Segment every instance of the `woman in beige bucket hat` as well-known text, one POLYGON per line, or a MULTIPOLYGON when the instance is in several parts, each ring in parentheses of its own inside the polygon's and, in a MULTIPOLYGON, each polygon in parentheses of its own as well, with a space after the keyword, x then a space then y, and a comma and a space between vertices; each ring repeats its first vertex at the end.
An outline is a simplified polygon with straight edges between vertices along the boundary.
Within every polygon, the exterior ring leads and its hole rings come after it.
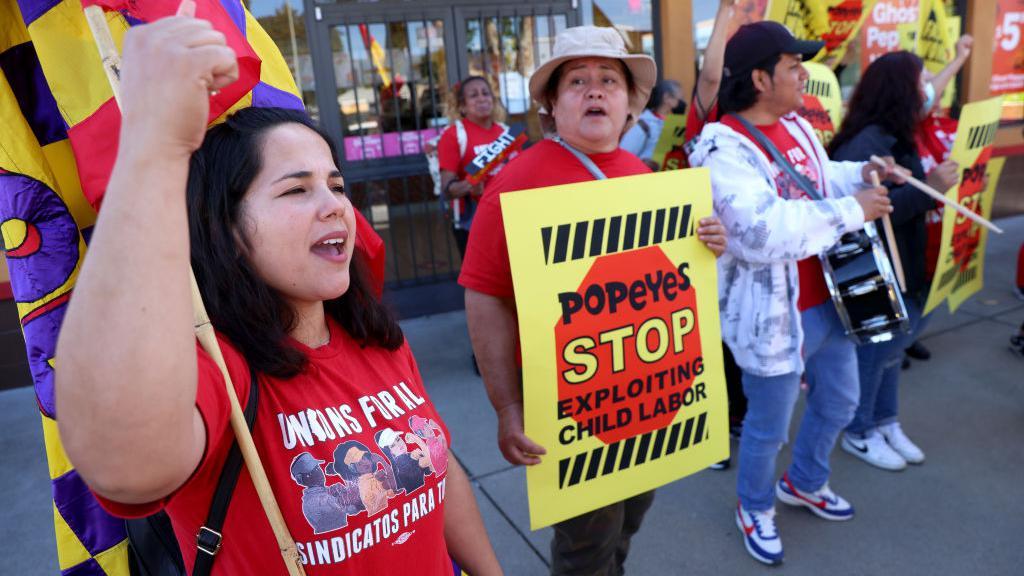
MULTIPOLYGON (((639 115, 657 78, 656 64, 649 56, 628 54, 621 37, 614 29, 583 26, 563 30, 556 39, 552 58, 540 66, 530 79, 530 94, 545 110, 546 129, 553 137, 537 143, 509 163, 488 185, 476 215, 459 281, 466 289, 466 312, 471 339, 488 395, 498 417, 498 443, 504 457, 513 464, 537 464, 546 450, 524 434, 521 377, 517 358, 516 307, 499 197, 503 193, 587 181, 603 177, 612 178, 647 173, 651 170, 635 156, 619 148, 619 139, 639 115)), ((654 497, 651 491, 556 524, 552 547, 551 574, 621 575, 629 545, 654 497)), ((724 230, 715 218, 701 220, 697 236, 718 255, 725 249, 724 230)))

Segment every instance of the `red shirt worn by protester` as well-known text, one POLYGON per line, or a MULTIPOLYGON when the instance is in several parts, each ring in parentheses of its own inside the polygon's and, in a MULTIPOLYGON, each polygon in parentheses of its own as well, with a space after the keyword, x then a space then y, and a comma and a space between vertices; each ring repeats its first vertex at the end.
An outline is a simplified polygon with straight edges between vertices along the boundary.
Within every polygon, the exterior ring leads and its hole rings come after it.
MULTIPOLYGON (((769 125, 757 126, 798 172, 808 178, 814 185, 820 195, 824 196, 820 168, 826 159, 812 157, 814 152, 805 150, 779 121, 769 125)), ((801 312, 826 302, 830 297, 819 258, 813 256, 799 261, 798 267, 800 290, 797 306, 801 312)), ((810 199, 799 186, 772 162, 772 166, 775 173, 777 191, 781 197, 791 199, 810 199)), ((742 134, 757 144, 744 127, 731 115, 722 119, 722 123, 742 134)), ((771 155, 758 144, 767 157, 771 160, 771 155)), ((816 137, 810 133, 809 138, 816 137)))
MULTIPOLYGON (((393 352, 377 346, 360 347, 340 326, 330 320, 331 341, 314 350, 296 342, 295 346, 307 355, 310 363, 302 373, 286 381, 260 374, 258 407, 253 436, 273 491, 309 576, 387 574, 412 566, 416 575, 452 576, 453 570, 444 539, 444 503, 447 460, 438 462, 440 451, 430 449, 428 440, 415 433, 429 434, 431 442, 448 441, 448 432, 426 394, 417 367, 407 344, 393 352)), ((196 403, 207 430, 207 445, 199 467, 182 487, 161 501, 143 505, 126 505, 99 499, 106 509, 117 516, 132 517, 148 515, 164 508, 172 520, 186 566, 194 566, 196 534, 208 515, 213 492, 234 436, 229 429, 229 405, 221 374, 211 358, 197 346, 199 374, 196 403)), ((286 569, 248 473, 243 467, 225 520, 223 546, 214 564, 213 575, 283 574, 286 569)), ((250 386, 249 368, 240 353, 223 338, 218 338, 241 405, 246 404, 250 386)))
MULTIPOLYGON (((925 174, 929 173, 941 163, 949 158, 958 126, 958 121, 947 117, 931 114, 918 125, 915 136, 918 151, 925 174)), ((926 225, 927 241, 925 254, 926 264, 926 278, 931 279, 934 275, 940 250, 942 227, 943 208, 941 202, 936 202, 936 208, 926 214, 926 225)))
MULTIPOLYGON (((461 122, 465 128, 467 138, 465 152, 460 158, 456 128, 454 124, 445 129, 438 142, 438 161, 440 169, 455 173, 458 180, 464 180, 467 176, 466 168, 474 158, 490 144, 500 137, 505 129, 498 123, 493 123, 490 129, 485 129, 472 121, 464 118, 461 122)), ((485 184, 504 168, 500 165, 495 167, 487 177, 485 184)), ((460 207, 460 213, 466 214, 465 198, 459 198, 464 203, 460 207)))
MULTIPOLYGON (((466 254, 458 281, 465 288, 500 298, 513 298, 514 292, 505 233, 499 198, 500 194, 529 189, 588 181, 595 179, 575 156, 554 141, 543 140, 522 153, 505 167, 503 171, 490 182, 480 203, 470 235, 466 254)), ((608 178, 650 173, 650 169, 635 156, 621 149, 610 152, 588 156, 608 178)))
POLYGON ((699 113, 696 95, 696 90, 690 107, 688 108, 686 126, 684 134, 684 142, 690 142, 694 137, 698 136, 706 124, 719 121, 718 105, 716 101, 703 119, 699 118, 699 113))

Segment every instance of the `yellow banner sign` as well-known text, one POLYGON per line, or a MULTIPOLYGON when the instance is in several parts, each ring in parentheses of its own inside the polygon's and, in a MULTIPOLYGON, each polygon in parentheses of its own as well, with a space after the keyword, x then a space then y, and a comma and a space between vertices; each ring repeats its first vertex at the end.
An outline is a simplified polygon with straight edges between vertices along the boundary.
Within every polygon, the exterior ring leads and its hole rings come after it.
POLYGON ((687 159, 683 148, 686 124, 686 115, 680 114, 671 114, 666 116, 662 130, 652 156, 652 161, 662 170, 675 170, 687 167, 687 159))
POLYGON ((766 19, 782 23, 798 38, 825 41, 825 47, 815 56, 814 61, 823 63, 832 69, 840 64, 851 40, 855 38, 873 6, 876 0, 771 0, 766 12, 766 19))
MULTIPOLYGON (((965 300, 982 289, 984 274, 984 258, 989 230, 962 217, 957 217, 954 223, 954 232, 953 237, 954 247, 963 246, 961 255, 966 262, 958 275, 948 299, 948 305, 951 312, 955 312, 965 300), (963 229, 969 230, 958 244, 957 233, 963 229)), ((985 218, 990 219, 997 184, 1006 160, 1005 156, 990 159, 985 166, 982 192, 969 197, 964 197, 961 202, 985 218)))
MULTIPOLYGON (((990 161, 1001 112, 1001 96, 987 100, 969 104, 963 108, 950 159, 958 163, 961 171, 961 183, 946 193, 947 197, 986 218, 990 216, 992 202, 1002 162, 990 161)), ((924 311, 928 313, 948 298, 950 310, 955 311, 963 301, 982 287, 982 268, 987 230, 952 210, 947 209, 943 211, 942 234, 937 266, 924 311)))
MULTIPOLYGON (((942 0, 920 0, 919 13, 918 32, 916 36, 916 52, 922 59, 926 68, 934 74, 938 74, 953 59, 955 52, 955 43, 959 35, 950 36, 950 23, 942 0)), ((952 86, 956 83, 951 83, 942 96, 943 107, 947 107, 946 101, 952 98, 952 86)))
POLYGON ((823 145, 827 147, 841 123, 842 117, 842 98, 838 81, 832 70, 823 64, 808 62, 803 65, 808 69, 809 77, 803 99, 803 104, 798 112, 803 118, 809 122, 823 145))
POLYGON ((504 194, 501 201, 513 275, 523 357, 525 433, 548 450, 541 463, 527 469, 531 529, 537 529, 631 497, 703 469, 728 456, 728 423, 717 300, 717 276, 714 256, 695 236, 698 220, 712 213, 710 178, 706 169, 679 170, 504 194))

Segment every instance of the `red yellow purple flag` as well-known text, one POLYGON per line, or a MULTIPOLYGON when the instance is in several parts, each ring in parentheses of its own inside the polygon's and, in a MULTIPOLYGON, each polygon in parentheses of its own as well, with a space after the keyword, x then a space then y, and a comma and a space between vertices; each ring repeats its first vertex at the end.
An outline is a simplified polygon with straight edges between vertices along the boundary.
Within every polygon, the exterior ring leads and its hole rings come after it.
MULTIPOLYGON (((129 576, 124 523, 104 513, 64 453, 57 429, 53 384, 55 347, 62 319, 83 259, 117 148, 120 115, 87 24, 81 0, 0 0, 0 191, 0 232, 7 259, 11 288, 19 314, 42 422, 53 498, 53 512, 59 567, 64 575, 129 576)), ((237 109, 249 106, 268 106, 304 109, 293 78, 277 47, 239 0, 198 0, 197 16, 210 20, 227 38, 240 60, 240 80, 211 99, 211 122, 237 109)), ((126 30, 134 25, 174 13, 178 0, 119 1, 111 0, 83 0, 102 6, 119 50, 126 30)), ((367 254, 379 290, 383 285, 384 244, 364 218, 359 218, 357 246, 367 254)))

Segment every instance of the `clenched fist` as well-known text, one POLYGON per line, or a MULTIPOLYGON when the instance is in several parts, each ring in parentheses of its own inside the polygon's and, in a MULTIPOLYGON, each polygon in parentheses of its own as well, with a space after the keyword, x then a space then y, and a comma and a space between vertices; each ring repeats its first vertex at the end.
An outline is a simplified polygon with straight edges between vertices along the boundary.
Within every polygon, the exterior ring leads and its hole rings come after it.
POLYGON ((195 4, 193 0, 183 0, 175 16, 144 25, 132 27, 125 35, 121 77, 121 100, 123 120, 122 144, 129 146, 145 143, 172 155, 189 155, 201 145, 207 125, 210 93, 226 86, 239 78, 236 54, 226 43, 226 38, 207 21, 194 18, 195 4))

